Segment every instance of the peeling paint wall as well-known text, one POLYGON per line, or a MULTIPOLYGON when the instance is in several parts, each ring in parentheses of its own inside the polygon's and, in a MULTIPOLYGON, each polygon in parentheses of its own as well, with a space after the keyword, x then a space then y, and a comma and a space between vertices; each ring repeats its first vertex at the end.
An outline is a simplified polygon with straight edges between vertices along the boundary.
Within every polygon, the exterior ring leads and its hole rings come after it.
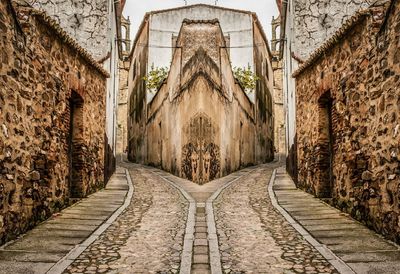
POLYGON ((110 24, 109 11, 109 0, 27 0, 36 8, 44 10, 58 22, 64 30, 68 32, 70 36, 75 38, 81 46, 87 49, 96 59, 100 59, 106 56, 109 48, 109 41, 108 37, 110 24))
POLYGON ((292 51, 301 58, 305 59, 328 38, 337 30, 357 11, 363 8, 367 8, 369 4, 376 1, 362 0, 316 0, 312 1, 308 0, 295 0, 293 4, 294 12, 293 24, 294 32, 294 43, 292 47, 292 51))

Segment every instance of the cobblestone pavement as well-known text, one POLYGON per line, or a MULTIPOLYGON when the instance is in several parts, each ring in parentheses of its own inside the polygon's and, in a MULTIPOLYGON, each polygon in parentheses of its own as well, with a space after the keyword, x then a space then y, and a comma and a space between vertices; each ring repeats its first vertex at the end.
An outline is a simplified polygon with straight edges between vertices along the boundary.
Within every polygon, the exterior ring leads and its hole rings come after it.
POLYGON ((231 186, 224 190, 214 203, 214 207, 223 273, 266 273, 270 274, 295 273, 338 273, 330 263, 303 238, 284 218, 271 204, 267 190, 268 183, 273 171, 272 165, 264 165, 256 169, 248 175, 243 177, 231 186))
POLYGON ((64 273, 175 273, 179 272, 181 254, 187 216, 188 203, 179 191, 154 174, 144 167, 130 164, 125 166, 130 172, 134 188, 133 198, 129 206, 105 232, 78 257, 67 269, 64 273))

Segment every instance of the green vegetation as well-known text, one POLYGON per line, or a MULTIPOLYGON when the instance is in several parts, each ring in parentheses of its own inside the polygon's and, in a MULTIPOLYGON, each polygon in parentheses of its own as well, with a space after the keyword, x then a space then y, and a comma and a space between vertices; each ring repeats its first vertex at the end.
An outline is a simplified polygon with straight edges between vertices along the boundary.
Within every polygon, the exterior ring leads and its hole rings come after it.
POLYGON ((257 81, 260 79, 255 73, 253 73, 250 65, 249 64, 247 68, 234 67, 233 69, 234 77, 238 80, 240 84, 245 90, 245 92, 252 92, 255 90, 257 81))
POLYGON ((150 91, 155 92, 159 89, 165 79, 167 78, 169 70, 168 67, 154 67, 154 65, 152 65, 150 70, 147 75, 148 76, 143 77, 143 79, 146 83, 146 86, 150 91))

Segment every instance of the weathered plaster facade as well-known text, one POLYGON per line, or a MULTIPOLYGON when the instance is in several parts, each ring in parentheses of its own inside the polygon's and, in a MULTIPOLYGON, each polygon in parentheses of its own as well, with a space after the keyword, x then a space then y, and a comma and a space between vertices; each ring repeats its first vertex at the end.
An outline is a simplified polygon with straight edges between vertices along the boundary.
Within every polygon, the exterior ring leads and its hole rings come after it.
POLYGON ((83 47, 86 49, 98 60, 104 57, 108 54, 109 42, 109 36, 110 19, 108 15, 109 13, 109 0, 93 0, 89 1, 73 0, 28 0, 35 8, 43 10, 59 23, 61 27, 83 47))
POLYGON ((279 35, 278 30, 280 26, 280 17, 273 19, 271 23, 272 28, 272 32, 271 47, 273 57, 272 59, 273 77, 274 91, 273 95, 274 109, 274 147, 277 160, 280 160, 284 158, 286 154, 286 137, 285 120, 283 98, 283 70, 282 61, 279 57, 279 35))
POLYGON ((304 0, 294 0, 292 3, 294 11, 293 25, 294 33, 292 48, 293 53, 302 60, 304 60, 309 57, 311 53, 315 51, 326 39, 330 37, 358 10, 368 7, 369 4, 376 1, 362 0, 320 0, 316 1, 304 0))
POLYGON ((16 13, 8 0, 1 0, 0 7, 0 95, 0 245, 15 237, 69 204, 71 198, 83 197, 102 187, 104 183, 104 151, 106 87, 107 72, 82 48, 70 37, 48 16, 29 7, 16 6, 16 13))
POLYGON ((130 48, 131 41, 130 40, 130 22, 128 19, 122 18, 122 27, 124 30, 121 37, 123 45, 122 59, 119 63, 119 89, 118 98, 117 121, 117 142, 116 153, 122 153, 126 152, 127 148, 127 143, 128 137, 127 133, 128 103, 128 88, 129 72, 130 64, 129 60, 130 48))
POLYGON ((118 98, 117 121, 117 142, 116 153, 125 153, 127 149, 127 145, 128 137, 127 130, 128 120, 127 122, 128 114, 128 84, 129 70, 130 64, 129 60, 123 60, 125 61, 120 61, 119 66, 119 91, 118 98))
POLYGON ((281 6, 281 32, 280 55, 282 59, 283 73, 283 85, 284 103, 286 126, 287 160, 287 168, 289 173, 296 179, 296 157, 295 153, 296 149, 296 92, 295 80, 292 76, 293 73, 304 60, 338 29, 342 26, 342 24, 358 10, 367 7, 371 1, 367 0, 321 0, 317 1, 301 0, 289 0, 287 1, 277 0, 278 6, 281 6))
POLYGON ((360 221, 391 239, 400 242, 400 123, 400 43, 400 2, 395 0, 387 11, 387 5, 378 4, 362 12, 358 13, 306 61, 295 74, 297 90, 297 111, 298 165, 299 169, 298 186, 320 197, 328 197, 334 205, 347 212, 360 221))
POLYGON ((141 31, 137 36, 132 54, 132 62, 129 75, 130 79, 129 122, 128 126, 129 150, 129 159, 136 162, 158 166, 168 171, 201 184, 227 174, 241 167, 265 162, 273 159, 273 119, 272 96, 272 74, 271 57, 264 34, 255 21, 253 42, 260 45, 254 54, 260 62, 254 68, 260 79, 254 94, 255 104, 249 98, 234 78, 224 35, 218 20, 191 20, 185 19, 177 38, 176 47, 167 79, 147 105, 145 84, 142 77, 146 75, 148 56, 148 48, 139 46, 148 41, 148 20, 144 20, 141 31))
MULTIPOLYGON (((154 11, 147 13, 144 19, 149 25, 149 33, 148 44, 140 44, 141 47, 148 47, 148 61, 146 65, 149 71, 154 64, 154 67, 170 67, 174 50, 174 44, 181 28, 181 24, 184 19, 197 20, 212 20, 216 18, 219 20, 228 48, 231 62, 233 67, 247 67, 249 64, 253 72, 256 65, 254 54, 253 24, 256 22, 260 29, 261 25, 255 13, 247 11, 224 8, 219 6, 215 6, 203 4, 196 4, 164 10, 154 11)), ((149 103, 155 94, 148 92, 146 97, 149 103)), ((254 102, 254 93, 250 93, 246 95, 254 102)))

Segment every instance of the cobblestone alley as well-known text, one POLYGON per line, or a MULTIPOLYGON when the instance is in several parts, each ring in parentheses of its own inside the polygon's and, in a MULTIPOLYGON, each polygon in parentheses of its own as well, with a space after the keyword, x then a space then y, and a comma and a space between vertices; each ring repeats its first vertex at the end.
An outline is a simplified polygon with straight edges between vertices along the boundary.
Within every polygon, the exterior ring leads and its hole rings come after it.
POLYGON ((0 274, 168 274, 400 274, 400 0, 248 0, 244 1, 182 0, 141 1, 137 0, 0 0, 0 274))
POLYGON ((395 273, 399 266, 400 251, 397 246, 381 238, 342 213, 294 187, 288 175, 274 163, 245 169, 201 186, 158 169, 134 164, 125 163, 112 178, 106 189, 83 200, 74 206, 63 211, 17 240, 0 249, 0 273, 242 273, 395 273), (347 241, 354 241, 355 248, 343 246, 347 241), (302 201, 303 208, 296 204, 296 200, 302 201), (343 229, 343 224, 352 229, 343 229), (372 268, 376 272, 368 272, 372 268))

